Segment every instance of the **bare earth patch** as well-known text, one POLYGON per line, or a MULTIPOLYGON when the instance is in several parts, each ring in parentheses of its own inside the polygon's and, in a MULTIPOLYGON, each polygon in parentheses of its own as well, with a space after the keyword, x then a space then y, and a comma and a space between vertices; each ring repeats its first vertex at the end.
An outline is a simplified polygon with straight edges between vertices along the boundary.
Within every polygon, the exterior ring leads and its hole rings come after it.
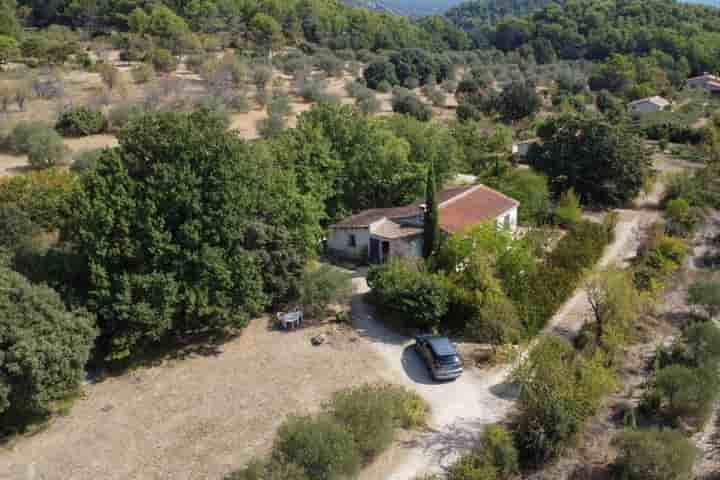
POLYGON ((54 419, 46 430, 31 437, 21 438, 0 452, 0 479, 96 480, 157 479, 218 479, 228 472, 241 467, 255 456, 266 454, 270 448, 277 428, 287 415, 315 412, 338 389, 368 382, 396 380, 391 374, 386 374, 382 360, 369 345, 349 328, 330 325, 289 332, 268 330, 268 320, 260 319, 253 322, 240 337, 222 346, 218 352, 203 356, 194 355, 182 360, 170 360, 86 387, 83 398, 77 402, 68 416, 54 419), (328 343, 318 347, 311 346, 310 337, 328 331, 328 343))

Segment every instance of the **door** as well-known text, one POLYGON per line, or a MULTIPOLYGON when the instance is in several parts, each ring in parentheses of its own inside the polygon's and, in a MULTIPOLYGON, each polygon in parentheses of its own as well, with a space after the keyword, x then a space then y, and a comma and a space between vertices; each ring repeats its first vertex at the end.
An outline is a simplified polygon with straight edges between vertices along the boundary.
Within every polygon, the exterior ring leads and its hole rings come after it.
POLYGON ((374 238, 370 238, 369 245, 369 262, 373 264, 380 263, 380 241, 374 238))
POLYGON ((382 261, 383 263, 388 261, 389 260, 390 252, 390 243, 386 241, 382 241, 382 261))

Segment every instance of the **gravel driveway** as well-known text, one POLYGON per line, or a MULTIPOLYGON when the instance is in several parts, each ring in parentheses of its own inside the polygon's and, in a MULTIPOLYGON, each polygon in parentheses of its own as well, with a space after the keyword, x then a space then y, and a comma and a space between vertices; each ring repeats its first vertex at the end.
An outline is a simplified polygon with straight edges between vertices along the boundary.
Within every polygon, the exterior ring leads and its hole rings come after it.
MULTIPOLYGON (((371 467, 362 475, 361 480, 383 478, 389 480, 411 480, 424 473, 440 473, 460 455, 474 446, 477 438, 486 425, 503 420, 511 411, 516 399, 516 391, 507 379, 514 365, 504 365, 488 370, 471 367, 456 381, 440 383, 432 381, 424 365, 412 347, 412 339, 390 330, 377 320, 372 307, 365 302, 363 295, 369 291, 363 270, 358 272, 353 280, 356 294, 353 300, 353 323, 360 335, 366 338, 385 361, 387 367, 395 372, 405 385, 418 393, 431 405, 432 413, 428 430, 412 441, 401 441, 389 459, 380 459, 386 464, 381 467, 371 467)), ((636 253, 639 241, 638 231, 659 217, 658 213, 642 206, 637 210, 620 210, 615 241, 606 250, 598 265, 600 269, 612 266, 624 266, 636 253)), ((580 288, 558 311, 546 327, 545 331, 564 336, 574 336, 591 313, 584 289, 580 288)))

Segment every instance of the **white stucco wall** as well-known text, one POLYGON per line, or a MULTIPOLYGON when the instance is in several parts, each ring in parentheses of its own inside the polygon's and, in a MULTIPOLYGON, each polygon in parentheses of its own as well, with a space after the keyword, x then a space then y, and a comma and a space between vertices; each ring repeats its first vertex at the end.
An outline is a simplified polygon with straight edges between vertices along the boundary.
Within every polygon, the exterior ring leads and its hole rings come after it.
POLYGON ((502 214, 496 218, 497 223, 499 227, 503 228, 506 224, 506 216, 508 220, 507 223, 509 226, 510 231, 514 232, 517 228, 518 222, 518 208, 516 207, 502 214))
POLYGON ((333 228, 330 232, 327 244, 330 251, 354 258, 361 258, 367 256, 369 245, 369 240, 370 236, 368 228, 333 228), (356 245, 354 248, 350 246, 350 235, 355 235, 356 245))

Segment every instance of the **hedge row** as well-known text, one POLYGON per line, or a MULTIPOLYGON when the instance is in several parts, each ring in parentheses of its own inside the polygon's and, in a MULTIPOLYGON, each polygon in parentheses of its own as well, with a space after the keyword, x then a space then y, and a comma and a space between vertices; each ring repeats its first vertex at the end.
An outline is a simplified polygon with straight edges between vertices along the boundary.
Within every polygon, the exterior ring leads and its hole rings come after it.
POLYGON ((354 477, 362 466, 391 445, 396 428, 411 428, 424 424, 428 411, 427 406, 419 396, 400 387, 389 385, 367 385, 340 391, 324 406, 323 412, 316 416, 291 416, 280 426, 270 457, 265 460, 252 461, 246 468, 226 476, 226 480, 336 480, 354 477))

